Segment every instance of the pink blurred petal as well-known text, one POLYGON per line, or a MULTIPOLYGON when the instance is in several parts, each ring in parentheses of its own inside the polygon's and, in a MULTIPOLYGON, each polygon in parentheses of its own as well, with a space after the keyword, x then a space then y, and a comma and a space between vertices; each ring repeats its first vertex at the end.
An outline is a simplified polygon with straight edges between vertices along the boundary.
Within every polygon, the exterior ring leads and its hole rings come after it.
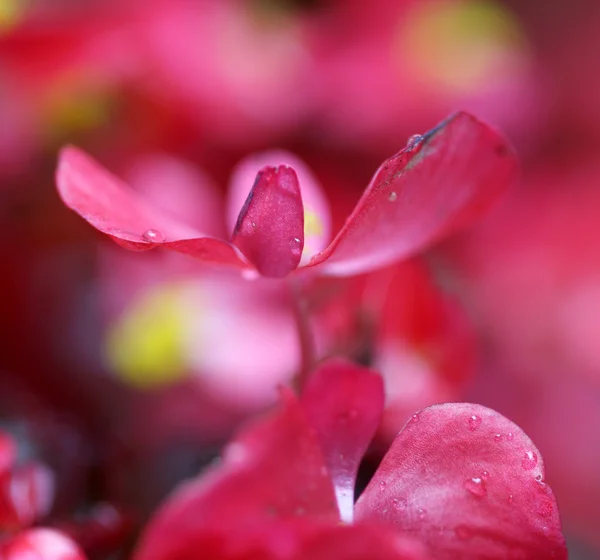
POLYGON ((459 403, 451 403, 427 408, 415 415, 400 432, 370 483, 356 504, 356 515, 359 520, 380 521, 418 536, 429 545, 436 559, 463 559, 550 558, 567 559, 567 554, 556 503, 551 489, 545 484, 543 459, 535 446, 519 427, 494 411, 479 405, 459 403))
POLYGON ((304 232, 304 247, 302 255, 302 262, 308 261, 311 257, 325 248, 330 240, 331 232, 331 223, 329 203, 321 186, 309 167, 299 157, 280 149, 253 154, 243 159, 233 170, 229 186, 227 209, 227 226, 229 231, 233 231, 240 211, 255 180, 256 174, 262 167, 269 166, 288 165, 296 171, 300 186, 305 217, 304 232))
POLYGON ((384 396, 382 379, 377 373, 344 360, 334 359, 324 363, 312 373, 304 389, 301 401, 311 425, 316 429, 334 485, 342 519, 347 522, 352 521, 354 504, 354 487, 359 465, 374 435, 380 420, 383 409, 384 396))
POLYGON ((281 408, 270 416, 245 429, 226 449, 222 462, 207 474, 180 487, 160 510, 146 528, 135 557, 139 560, 156 560, 194 557, 192 553, 201 555, 195 544, 208 537, 235 539, 235 534, 259 531, 266 523, 306 516, 325 522, 335 523, 339 520, 333 488, 316 436, 309 426, 299 403, 291 393, 285 393, 281 408))
POLYGON ((65 204, 80 215, 98 230, 111 236, 117 243, 131 250, 143 250, 160 246, 193 256, 207 262, 223 264, 243 268, 249 267, 235 249, 225 241, 205 236, 200 231, 179 221, 167 212, 150 204, 131 189, 123 182, 105 170, 97 163, 83 152, 73 147, 67 147, 61 152, 57 175, 57 184, 59 193, 65 204))
POLYGON ((259 171, 254 184, 239 215, 231 240, 253 264, 262 275, 272 277, 283 277, 295 269, 300 262, 304 241, 304 217, 302 199, 297 175, 293 169, 284 165, 277 167, 267 167, 259 171))
POLYGON ((17 451, 13 438, 6 434, 0 431, 0 474, 12 467, 16 459, 16 455, 17 451))
POLYGON ((0 557, 4 560, 85 560, 85 556, 78 546, 69 538, 60 532, 52 529, 40 528, 36 528, 20 533, 7 543, 0 547, 0 557))
POLYGON ((350 217, 328 248, 312 259, 308 266, 319 266, 323 271, 335 275, 346 275, 369 271, 414 254, 453 231, 470 223, 480 216, 515 179, 518 167, 516 157, 504 138, 469 114, 461 112, 454 115, 421 137, 411 140, 406 148, 382 164, 350 217))

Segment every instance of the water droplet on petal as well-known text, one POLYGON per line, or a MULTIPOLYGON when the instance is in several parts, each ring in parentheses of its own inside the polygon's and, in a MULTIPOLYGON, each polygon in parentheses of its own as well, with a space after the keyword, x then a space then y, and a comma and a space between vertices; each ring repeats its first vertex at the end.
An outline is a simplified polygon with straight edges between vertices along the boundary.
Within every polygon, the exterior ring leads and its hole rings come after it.
POLYGON ((387 483, 385 481, 381 481, 379 484, 380 488, 381 491, 382 489, 382 491, 386 489, 387 483))
POLYGON ((402 510, 406 508, 407 506, 407 502, 406 498, 395 498, 392 500, 392 504, 395 509, 402 510))
POLYGON ((473 533, 472 529, 465 525, 460 525, 455 528, 455 532, 457 536, 460 540, 468 540, 472 538, 473 537, 473 533))
POLYGON ((418 414, 414 414, 411 419, 411 422, 417 422, 419 420, 419 416, 418 414))
POLYGON ((468 422, 470 431, 474 431, 480 426, 482 421, 481 417, 480 417, 476 415, 472 415, 471 417, 470 415, 468 422))
POLYGON ((484 470, 481 475, 481 477, 483 480, 487 480, 489 477, 489 472, 485 470, 484 470))
POLYGON ((293 239, 295 243, 300 243, 301 241, 301 239, 297 237, 293 237, 295 238, 293 239))
POLYGON ((527 451, 524 457, 521 462, 523 469, 527 470, 531 470, 537 465, 538 459, 536 454, 532 451, 527 451))
POLYGON ((468 479, 465 483, 465 488, 472 494, 479 497, 483 497, 487 494, 487 490, 485 482, 482 478, 474 477, 475 478, 468 479))
POLYGON ((545 483, 542 475, 540 474, 535 477, 536 482, 537 482, 542 485, 545 485, 545 483))
POLYGON ((512 441, 514 437, 514 436, 512 432, 508 432, 506 437, 508 441, 512 441))
POLYGON ((159 230, 153 229, 148 229, 143 233, 141 237, 143 241, 150 243, 164 243, 165 239, 164 235, 159 230))
POLYGON ((425 518, 427 514, 427 510, 423 508, 419 508, 417 512, 419 517, 421 520, 425 518))
POLYGON ((252 228, 256 228, 257 226, 256 222, 251 222, 251 226, 252 228))
POLYGON ((395 202, 397 199, 397 193, 395 192, 391 192, 388 197, 388 200, 391 202, 395 202))
POLYGON ((511 504, 512 504, 514 500, 514 497, 511 493, 508 497, 508 503, 511 504))
POLYGON ((494 439, 496 442, 500 442, 502 439, 502 434, 501 434, 497 433, 499 434, 494 434, 494 439))
POLYGON ((414 148, 423 138, 423 136, 419 134, 415 134, 411 136, 410 136, 407 142, 407 148, 410 149, 414 148))

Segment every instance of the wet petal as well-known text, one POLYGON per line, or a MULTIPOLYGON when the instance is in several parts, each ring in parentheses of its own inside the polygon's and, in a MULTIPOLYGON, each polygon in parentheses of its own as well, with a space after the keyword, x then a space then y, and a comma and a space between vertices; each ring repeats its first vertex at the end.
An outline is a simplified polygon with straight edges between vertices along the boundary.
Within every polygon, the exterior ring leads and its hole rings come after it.
POLYGON ((342 360, 330 360, 322 365, 311 375, 302 395, 302 405, 312 426, 316 429, 334 485, 342 520, 352 521, 354 504, 354 487, 359 465, 378 427, 382 412, 384 400, 383 383, 379 374, 367 369, 342 360))
POLYGON ((253 264, 262 275, 272 277, 283 277, 295 269, 300 261, 304 244, 304 220, 302 200, 297 174, 291 167, 282 165, 278 167, 266 167, 260 171, 240 213, 232 235, 232 241, 253 264))
POLYGON ((233 231, 240 211, 255 180, 256 174, 260 169, 266 166, 276 166, 284 164, 293 168, 296 172, 298 177, 304 210, 304 245, 301 262, 305 263, 313 256, 324 249, 331 239, 331 220, 329 203, 321 186, 309 167, 299 158, 288 152, 280 150, 274 150, 253 154, 244 159, 237 165, 232 174, 229 189, 227 207, 227 216, 229 232, 233 231))
POLYGON ((421 137, 411 140, 406 148, 382 164, 349 219, 330 245, 310 262, 309 266, 321 265, 323 271, 336 275, 346 275, 369 271, 414 254, 453 231, 470 223, 482 214, 515 179, 518 168, 516 157, 504 138, 469 114, 457 113, 421 137))
POLYGON ((567 559, 556 502, 551 490, 544 482, 544 466, 539 451, 519 427, 493 410, 474 404, 452 403, 427 408, 415 415, 398 435, 367 488, 357 502, 356 515, 358 520, 380 521, 419 537, 428 544, 436 559, 466 559, 546 558, 567 559))
POLYGON ((298 402, 293 395, 285 393, 282 407, 269 417, 259 421, 242 432, 226 449, 222 463, 215 466, 211 472, 180 487, 160 510, 145 531, 136 556, 137 560, 171 560, 200 554, 196 544, 206 538, 228 539, 235 544, 237 534, 259 531, 266 523, 306 516, 322 521, 336 523, 339 519, 332 484, 315 434, 311 429, 298 402))
POLYGON ((154 206, 134 191, 125 183, 110 173, 82 151, 72 146, 62 149, 57 172, 57 183, 59 194, 66 205, 76 212, 98 230, 112 237, 117 243, 131 250, 145 250, 159 246, 190 255, 206 262, 222 264, 242 268, 250 268, 233 246, 222 240, 204 236, 202 232, 176 219, 165 210, 154 206))

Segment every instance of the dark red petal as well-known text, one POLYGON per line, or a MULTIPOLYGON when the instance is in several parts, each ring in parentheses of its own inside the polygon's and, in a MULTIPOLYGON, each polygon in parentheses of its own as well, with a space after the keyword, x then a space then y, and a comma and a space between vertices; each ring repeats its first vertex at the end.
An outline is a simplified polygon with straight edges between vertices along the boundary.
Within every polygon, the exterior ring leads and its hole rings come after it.
POLYGON ((353 517, 354 499, 354 487, 359 465, 375 433, 380 421, 384 403, 383 381, 378 373, 342 360, 335 359, 322 364, 310 377, 302 395, 302 405, 312 426, 316 429, 334 485, 342 520, 351 521, 353 517))
POLYGON ((232 241, 243 253, 262 275, 273 277, 284 277, 297 267, 300 261, 304 244, 304 212, 298 177, 293 169, 285 165, 275 167, 266 167, 260 171, 242 209, 239 214, 232 236, 232 241))
POLYGON ((346 275, 369 271, 414 254, 458 228, 466 225, 482 214, 515 179, 518 168, 516 156, 505 140, 496 132, 467 113, 457 113, 386 161, 378 170, 349 219, 328 248, 312 259, 308 266, 320 265, 323 271, 337 275, 346 275))
POLYGON ((85 556, 78 546, 69 538, 60 532, 52 529, 41 528, 37 528, 22 532, 0 547, 0 557, 4 560, 85 560, 85 556))
POLYGON ((416 414, 400 432, 356 506, 356 517, 360 520, 385 522, 420 538, 428 544, 435 558, 441 560, 460 558, 466 560, 521 558, 526 559, 567 559, 567 554, 556 502, 551 490, 544 482, 544 466, 539 451, 519 427, 495 411, 476 404, 452 403, 433 406, 416 414))
POLYGON ((202 558, 202 550, 194 548, 199 540, 212 535, 227 537, 235 544, 236 533, 248 533, 276 520, 307 516, 333 523, 339 521, 333 488, 315 433, 311 429, 297 400, 290 394, 286 394, 282 408, 269 417, 248 428, 227 447, 222 463, 216 466, 210 473, 184 485, 169 499, 146 529, 136 556, 137 560, 170 560, 184 556, 192 551, 202 558))
POLYGON ((174 218, 167 212, 153 205, 134 191, 126 184, 103 168, 85 153, 73 147, 67 147, 61 151, 56 179, 59 194, 66 205, 80 215, 98 230, 112 237, 117 243, 131 250, 144 250, 159 246, 193 256, 206 262, 222 264, 243 268, 250 268, 232 245, 223 240, 205 236, 198 230, 174 218))
POLYGON ((12 467, 16 459, 16 448, 15 443, 12 437, 1 431, 0 432, 0 474, 12 467))

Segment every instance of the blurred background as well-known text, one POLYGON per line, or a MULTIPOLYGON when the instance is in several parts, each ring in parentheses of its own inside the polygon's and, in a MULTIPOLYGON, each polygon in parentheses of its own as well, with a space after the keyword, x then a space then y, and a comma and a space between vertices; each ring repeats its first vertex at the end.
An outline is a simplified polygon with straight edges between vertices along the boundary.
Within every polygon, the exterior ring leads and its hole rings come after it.
MULTIPOLYGON (((372 454, 377 455, 412 412, 436 402, 467 400, 493 407, 523 427, 545 456, 548 480, 557 496, 573 559, 600 558, 600 70, 600 2, 591 0, 0 0, 0 431, 16 439, 20 464, 38 469, 19 472, 29 486, 29 514, 15 520, 0 507, 0 529, 37 522, 70 528, 95 558, 127 548, 127 542, 173 485, 216 459, 222 445, 241 422, 274 402, 276 384, 288 382, 299 368, 300 352, 290 295, 278 282, 246 280, 161 251, 129 253, 102 237, 60 203, 53 181, 58 152, 65 143, 78 145, 155 202, 210 233, 229 235, 223 200, 236 164, 249 154, 271 148, 285 149, 304 161, 329 198, 335 228, 341 225, 380 163, 458 108, 470 111, 511 138, 523 166, 521 181, 480 224, 432 249, 423 258, 356 279, 317 279, 308 289, 306 303, 320 356, 343 354, 380 369, 387 383, 387 412, 372 454)), ((0 472, 0 494, 12 481, 0 472)))

